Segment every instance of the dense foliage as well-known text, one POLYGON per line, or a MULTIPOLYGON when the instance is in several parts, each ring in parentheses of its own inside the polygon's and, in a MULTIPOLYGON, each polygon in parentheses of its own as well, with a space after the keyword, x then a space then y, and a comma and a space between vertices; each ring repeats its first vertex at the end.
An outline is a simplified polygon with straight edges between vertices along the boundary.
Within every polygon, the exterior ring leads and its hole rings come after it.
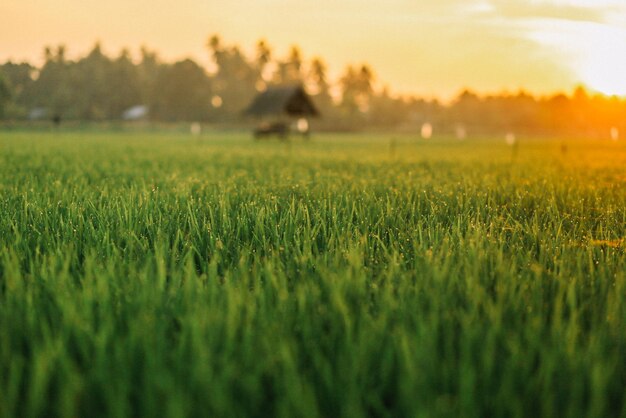
POLYGON ((397 137, 392 146, 383 136, 327 136, 308 143, 256 143, 231 135, 194 138, 159 135, 116 134, 2 133, 0 143, 0 417, 260 416, 581 417, 626 417, 626 196, 623 191, 626 151, 620 143, 572 142, 565 148, 555 141, 522 141, 514 153, 503 143, 492 141, 413 141, 397 137))
POLYGON ((299 48, 294 46, 286 57, 275 57, 270 46, 259 40, 254 57, 247 57, 238 46, 224 44, 218 36, 209 39, 208 49, 213 65, 210 71, 189 59, 173 63, 165 63, 152 51, 142 47, 139 59, 133 60, 129 51, 124 50, 115 58, 106 56, 98 44, 85 56, 75 60, 68 59, 65 47, 46 48, 45 61, 41 68, 25 63, 20 64, 9 62, 0 65, 0 118, 15 120, 59 117, 63 119, 87 121, 120 120, 127 109, 139 105, 147 106, 152 121, 202 121, 222 124, 240 121, 242 112, 257 92, 272 84, 302 83, 313 96, 323 116, 317 127, 329 130, 352 130, 366 128, 418 129, 424 123, 433 124, 438 132, 454 133, 458 130, 472 134, 513 132, 582 134, 586 136, 608 137, 613 132, 626 132, 626 100, 589 94, 581 87, 570 96, 559 94, 538 98, 524 92, 491 96, 480 96, 470 91, 463 92, 451 103, 447 105, 410 96, 396 95, 377 81, 373 70, 366 64, 348 66, 334 81, 329 78, 327 64, 320 58, 305 59, 299 48))

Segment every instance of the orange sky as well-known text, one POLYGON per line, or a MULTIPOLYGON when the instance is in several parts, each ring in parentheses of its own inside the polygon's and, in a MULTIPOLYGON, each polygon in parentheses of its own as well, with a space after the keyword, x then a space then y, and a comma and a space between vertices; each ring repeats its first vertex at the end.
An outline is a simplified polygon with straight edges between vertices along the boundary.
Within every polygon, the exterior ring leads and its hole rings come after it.
POLYGON ((260 37, 265 38, 275 49, 275 54, 284 55, 292 44, 300 45, 307 59, 317 54, 325 58, 335 75, 348 63, 368 62, 372 65, 379 79, 391 85, 394 91, 449 97, 465 86, 484 92, 525 89, 539 93, 571 88, 578 83, 584 83, 591 89, 608 94, 626 95, 626 0, 620 0, 322 0, 313 1, 303 0, 179 0, 173 3, 165 0, 3 0, 0 4, 0 59, 41 61, 43 45, 67 44, 70 57, 85 54, 98 39, 108 53, 116 53, 125 45, 136 51, 142 43, 157 50, 168 60, 190 56, 206 66, 210 62, 204 46, 209 35, 219 32, 227 43, 237 43, 249 51, 260 37))

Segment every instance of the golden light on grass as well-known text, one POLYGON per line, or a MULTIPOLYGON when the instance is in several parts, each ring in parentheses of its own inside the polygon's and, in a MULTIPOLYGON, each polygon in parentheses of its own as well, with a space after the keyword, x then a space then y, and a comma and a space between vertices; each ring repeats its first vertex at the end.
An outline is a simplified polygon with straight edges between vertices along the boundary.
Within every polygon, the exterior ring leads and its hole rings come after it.
POLYGON ((620 137, 620 132, 618 128, 616 127, 612 127, 610 131, 610 136, 613 141, 619 141, 620 137))
POLYGON ((610 248, 622 248, 624 245, 624 239, 619 239, 615 240, 591 240, 590 243, 591 246, 610 248))

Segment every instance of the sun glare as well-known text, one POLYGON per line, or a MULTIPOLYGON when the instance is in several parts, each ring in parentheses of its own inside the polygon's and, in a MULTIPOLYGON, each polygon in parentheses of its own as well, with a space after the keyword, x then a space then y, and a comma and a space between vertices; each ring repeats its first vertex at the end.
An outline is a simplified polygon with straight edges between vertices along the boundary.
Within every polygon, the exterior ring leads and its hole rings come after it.
POLYGON ((626 54, 626 30, 606 25, 594 25, 588 27, 579 35, 581 48, 576 70, 582 81, 592 89, 607 95, 626 95, 626 54))
POLYGON ((554 54, 560 56, 564 63, 570 70, 575 81, 584 83, 589 89, 608 95, 626 95, 626 56, 623 51, 626 51, 626 29, 608 24, 584 22, 560 21, 554 20, 548 25, 544 22, 534 22, 530 34, 531 38, 541 44, 554 47, 554 54))
MULTIPOLYGON (((619 53, 616 48, 601 46, 595 51, 589 51, 587 56, 584 58, 579 70, 579 75, 584 83, 590 88, 606 95, 617 95, 621 96, 626 95, 626 57, 623 53, 619 53)), ((626 46, 620 46, 621 51, 626 51, 626 46)))

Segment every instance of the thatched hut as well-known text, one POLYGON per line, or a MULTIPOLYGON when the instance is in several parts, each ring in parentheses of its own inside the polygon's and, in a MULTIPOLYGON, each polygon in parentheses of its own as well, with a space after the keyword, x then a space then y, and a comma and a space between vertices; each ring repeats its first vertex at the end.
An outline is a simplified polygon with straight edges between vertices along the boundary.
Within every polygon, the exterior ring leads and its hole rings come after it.
POLYGON ((297 121, 298 130, 305 135, 309 134, 309 126, 308 119, 312 117, 318 117, 319 113, 309 96, 301 85, 282 85, 278 86, 270 86, 264 91, 258 94, 243 114, 260 119, 262 122, 254 132, 256 138, 266 137, 275 134, 284 138, 288 136, 291 124, 297 121))

